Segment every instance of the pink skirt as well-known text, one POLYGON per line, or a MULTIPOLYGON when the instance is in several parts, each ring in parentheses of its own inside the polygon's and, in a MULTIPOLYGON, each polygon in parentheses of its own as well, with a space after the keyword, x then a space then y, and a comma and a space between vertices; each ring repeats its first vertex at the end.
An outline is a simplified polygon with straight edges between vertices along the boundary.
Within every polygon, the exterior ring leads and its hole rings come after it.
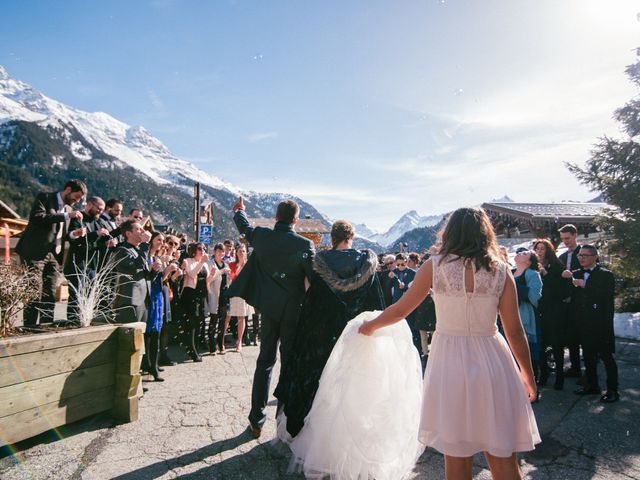
POLYGON ((503 337, 499 334, 492 336, 456 336, 441 334, 436 331, 434 335, 424 380, 424 391, 419 436, 422 442, 446 455, 460 457, 468 457, 480 452, 487 452, 496 457, 508 457, 517 452, 534 450, 534 445, 541 441, 533 411, 513 357, 503 337))
POLYGON ((230 305, 228 315, 233 316, 240 316, 245 317, 253 315, 254 311, 252 307, 248 305, 246 301, 239 297, 232 297, 230 300, 230 305))

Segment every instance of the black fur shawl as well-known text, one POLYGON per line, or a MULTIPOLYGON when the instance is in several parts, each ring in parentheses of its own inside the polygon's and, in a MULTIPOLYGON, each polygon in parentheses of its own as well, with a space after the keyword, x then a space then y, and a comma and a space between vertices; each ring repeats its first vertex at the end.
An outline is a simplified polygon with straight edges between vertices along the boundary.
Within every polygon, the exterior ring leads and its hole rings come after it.
POLYGON ((367 283, 375 273, 378 265, 377 255, 372 251, 367 249, 361 251, 351 249, 347 250, 331 250, 321 251, 316 254, 314 258, 313 267, 314 271, 334 290, 342 292, 346 292, 358 289, 367 283))

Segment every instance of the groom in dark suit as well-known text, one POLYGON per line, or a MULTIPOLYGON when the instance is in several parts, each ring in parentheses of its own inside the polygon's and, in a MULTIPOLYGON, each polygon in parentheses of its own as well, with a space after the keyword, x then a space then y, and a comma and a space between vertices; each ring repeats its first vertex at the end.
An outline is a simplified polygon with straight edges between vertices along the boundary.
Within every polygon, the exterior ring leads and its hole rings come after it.
POLYGON ((66 211, 66 206, 72 206, 81 201, 88 191, 86 186, 81 180, 70 180, 64 186, 63 191, 48 193, 42 192, 38 193, 30 213, 29 222, 16 247, 16 251, 20 256, 22 264, 29 268, 37 270, 42 279, 39 301, 31 302, 24 310, 24 326, 36 326, 40 311, 40 323, 49 323, 53 321, 53 314, 55 303, 55 288, 64 252, 64 232, 67 222, 72 219, 81 220, 83 214, 79 211, 66 211))
POLYGON ((302 302, 305 291, 305 278, 310 278, 312 271, 312 260, 315 252, 314 245, 311 241, 295 233, 294 227, 298 220, 299 208, 295 201, 289 200, 283 201, 278 205, 276 215, 276 224, 274 228, 252 227, 246 215, 242 196, 233 208, 234 220, 239 231, 249 242, 254 250, 246 265, 232 285, 228 293, 228 297, 241 297, 262 313, 262 324, 260 351, 257 361, 252 390, 252 407, 249 415, 250 429, 254 438, 259 437, 266 418, 265 408, 268 398, 272 370, 275 363, 279 341, 281 362, 286 362, 296 331, 302 302))

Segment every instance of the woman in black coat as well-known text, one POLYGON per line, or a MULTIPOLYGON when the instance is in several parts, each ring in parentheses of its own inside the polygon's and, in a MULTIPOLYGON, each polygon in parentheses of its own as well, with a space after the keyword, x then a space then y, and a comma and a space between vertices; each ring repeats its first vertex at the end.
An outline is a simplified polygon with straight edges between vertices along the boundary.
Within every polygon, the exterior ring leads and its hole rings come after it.
POLYGON ((538 310, 542 332, 541 353, 541 372, 538 384, 545 385, 550 372, 545 359, 544 352, 547 346, 551 346, 556 367, 555 368, 556 376, 554 386, 555 390, 562 390, 564 383, 563 367, 564 363, 564 345, 566 337, 566 309, 568 305, 562 301, 570 295, 570 286, 567 280, 561 277, 564 267, 558 258, 553 244, 547 239, 536 239, 533 248, 538 258, 540 266, 540 272, 543 282, 542 296, 539 302, 538 310))
POLYGON ((351 248, 355 232, 351 224, 345 221, 336 221, 332 227, 331 236, 333 249, 317 252, 313 264, 313 274, 303 302, 296 338, 275 392, 280 403, 284 404, 288 432, 293 437, 299 433, 310 410, 317 391, 322 372, 336 343, 348 321, 364 311, 380 310, 384 308, 384 301, 378 278, 375 274, 378 262, 376 254, 368 249, 361 251, 351 248))

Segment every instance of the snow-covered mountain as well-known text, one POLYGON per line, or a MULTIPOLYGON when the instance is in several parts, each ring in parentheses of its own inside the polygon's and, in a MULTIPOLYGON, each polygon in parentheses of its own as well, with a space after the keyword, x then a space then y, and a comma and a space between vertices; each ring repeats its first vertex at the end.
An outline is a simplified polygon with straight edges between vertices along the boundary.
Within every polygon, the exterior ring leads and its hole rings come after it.
MULTIPOLYGON (((249 216, 272 217, 276 206, 284 198, 294 198, 301 207, 301 215, 329 221, 311 205, 296 197, 279 193, 261 193, 243 190, 177 157, 158 139, 141 126, 131 126, 103 112, 87 112, 74 108, 48 97, 28 84, 14 78, 0 65, 0 155, 11 171, 12 191, 29 194, 29 190, 53 187, 43 179, 56 173, 59 179, 77 172, 95 172, 96 168, 101 170, 100 180, 93 181, 93 191, 106 195, 124 195, 132 201, 149 202, 149 212, 162 223, 169 223, 185 226, 189 221, 190 197, 194 181, 200 182, 204 202, 211 201, 217 209, 216 216, 224 225, 220 234, 231 235, 235 230, 228 210, 239 194, 243 195, 249 216), (129 188, 140 183, 139 193, 129 188), (168 196, 172 198, 172 208, 167 207, 168 196), (105 171, 114 172, 109 178, 105 171), (135 171, 133 178, 128 169, 135 171), (161 184, 161 189, 152 187, 161 184), (51 170, 44 173, 43 168, 51 170)), ((18 202, 24 204, 24 197, 18 202)))
POLYGON ((384 246, 390 246, 404 234, 407 232, 420 227, 425 227, 437 225, 442 219, 443 215, 420 216, 415 210, 406 213, 395 223, 391 227, 387 232, 370 236, 369 239, 378 243, 384 246))
MULTIPOLYGON (((5 69, 0 65, 0 124, 13 119, 36 123, 41 126, 67 131, 69 126, 73 127, 93 146, 143 173, 160 184, 179 183, 185 179, 197 181, 214 188, 226 190, 235 194, 241 193, 239 189, 228 183, 199 169, 193 165, 174 156, 165 145, 141 126, 131 126, 103 112, 87 112, 70 107, 48 97, 24 82, 11 78, 5 69)), ((91 152, 78 142, 71 149, 77 159, 84 160, 90 158, 91 152)))
POLYGON ((356 236, 358 236, 366 239, 370 239, 378 233, 372 230, 364 224, 355 224, 353 225, 354 227, 356 232, 356 236))
POLYGON ((503 197, 496 199, 492 199, 490 203, 514 203, 514 200, 509 197, 508 195, 504 195, 503 197))

